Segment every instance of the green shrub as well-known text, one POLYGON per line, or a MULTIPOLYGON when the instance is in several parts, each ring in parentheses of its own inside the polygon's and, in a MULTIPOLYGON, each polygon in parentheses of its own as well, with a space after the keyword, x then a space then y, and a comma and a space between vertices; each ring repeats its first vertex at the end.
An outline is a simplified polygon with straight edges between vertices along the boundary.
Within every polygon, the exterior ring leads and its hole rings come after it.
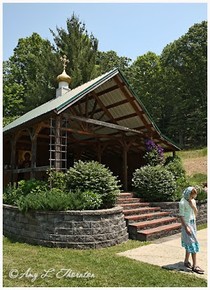
POLYGON ((181 158, 180 157, 176 155, 177 156, 171 157, 172 156, 167 157, 164 165, 167 170, 171 172, 174 176, 175 180, 181 179, 186 181, 186 171, 184 169, 181 158))
POLYGON ((35 192, 31 192, 26 196, 21 196, 18 201, 17 205, 20 211, 25 212, 29 210, 65 210, 69 209, 71 200, 68 194, 65 193, 59 189, 55 188, 48 190, 35 192))
POLYGON ((102 200, 101 196, 97 193, 90 191, 80 192, 82 191, 78 190, 74 192, 70 192, 69 194, 71 202, 71 209, 74 210, 91 210, 98 209, 100 208, 102 204, 102 200))
POLYGON ((9 184, 4 190, 3 199, 4 203, 12 205, 17 205, 17 202, 20 197, 22 197, 26 196, 30 193, 36 193, 47 189, 47 184, 46 182, 34 179, 30 179, 32 180, 23 180, 19 181, 17 187, 14 185, 9 184))
POLYGON ((87 191, 91 191, 100 195, 102 200, 101 208, 109 208, 114 206, 116 201, 117 195, 120 192, 117 178, 113 175, 111 171, 103 165, 95 161, 85 162, 79 161, 74 164, 74 166, 67 171, 66 175, 67 185, 67 189, 73 191, 73 192, 78 190, 83 192, 87 191))
POLYGON ((173 174, 163 167, 163 166, 160 165, 156 166, 145 166, 135 170, 132 181, 136 192, 139 197, 141 197, 146 201, 174 201, 175 197, 174 196, 176 189, 176 183, 173 174))
POLYGON ((26 212, 31 209, 36 210, 90 210, 102 208, 108 208, 114 206, 119 190, 118 181, 107 168, 99 163, 94 161, 86 163, 80 161, 76 163, 74 168, 70 168, 66 174, 52 170, 48 172, 49 177, 47 182, 37 180, 33 179, 28 181, 22 180, 19 182, 17 187, 9 185, 4 191, 3 197, 4 203, 12 205, 17 205, 22 212, 26 212))
POLYGON ((3 195, 3 203, 6 204, 12 205, 16 205, 16 202, 18 199, 17 193, 16 186, 15 184, 11 185, 13 184, 8 184, 4 190, 3 195))
POLYGON ((52 169, 48 171, 47 170, 48 178, 48 183, 51 189, 52 188, 57 188, 64 191, 66 190, 66 174, 62 172, 58 171, 54 170, 56 169, 52 169))
POLYGON ((204 201, 207 200, 207 191, 203 190, 205 189, 200 187, 198 189, 197 187, 198 193, 198 194, 196 198, 196 200, 200 201, 204 201))
POLYGON ((175 155, 174 157, 170 156, 167 157, 165 161, 164 167, 173 174, 174 178, 176 182, 176 189, 174 195, 174 199, 177 201, 181 199, 182 195, 183 188, 185 188, 189 185, 186 178, 186 172, 184 169, 181 158, 179 156, 175 155))
POLYGON ((102 203, 101 197, 97 194, 89 191, 83 192, 64 192, 57 188, 52 188, 51 190, 47 190, 42 192, 41 191, 37 192, 31 192, 26 196, 22 196, 18 199, 17 204, 18 207, 21 212, 25 213, 30 210, 56 211, 77 210, 83 210, 98 209, 102 203))

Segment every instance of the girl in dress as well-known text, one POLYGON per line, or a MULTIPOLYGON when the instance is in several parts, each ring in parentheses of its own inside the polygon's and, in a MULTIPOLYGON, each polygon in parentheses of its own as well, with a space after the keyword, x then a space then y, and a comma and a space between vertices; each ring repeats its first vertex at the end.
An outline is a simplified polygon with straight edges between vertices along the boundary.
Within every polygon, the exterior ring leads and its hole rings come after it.
POLYGON ((181 239, 182 247, 184 247, 186 251, 185 253, 185 257, 184 264, 186 267, 199 274, 204 274, 204 270, 203 270, 197 265, 196 254, 199 250, 199 243, 197 239, 196 228, 196 216, 198 211, 196 205, 195 197, 197 196, 197 190, 193 187, 189 187, 185 189, 183 193, 183 197, 179 203, 179 215, 181 220, 182 226, 182 232, 181 239), (192 266, 189 260, 190 255, 191 253, 193 265, 192 263, 192 266))

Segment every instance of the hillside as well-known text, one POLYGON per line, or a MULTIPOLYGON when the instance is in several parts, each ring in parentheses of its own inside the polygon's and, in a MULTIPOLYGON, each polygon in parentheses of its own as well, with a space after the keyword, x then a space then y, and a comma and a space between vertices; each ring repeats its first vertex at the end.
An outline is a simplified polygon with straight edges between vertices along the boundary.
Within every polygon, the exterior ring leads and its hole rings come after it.
POLYGON ((193 175, 197 173, 207 174, 207 156, 203 156, 201 157, 189 158, 181 160, 183 161, 183 164, 185 171, 186 169, 186 174, 189 176, 193 175))
POLYGON ((181 157, 183 164, 185 171, 186 169, 186 174, 189 176, 191 176, 198 173, 205 174, 207 175, 207 159, 208 161, 207 154, 207 148, 203 148, 203 149, 196 150, 184 151, 177 152, 177 154, 181 157))

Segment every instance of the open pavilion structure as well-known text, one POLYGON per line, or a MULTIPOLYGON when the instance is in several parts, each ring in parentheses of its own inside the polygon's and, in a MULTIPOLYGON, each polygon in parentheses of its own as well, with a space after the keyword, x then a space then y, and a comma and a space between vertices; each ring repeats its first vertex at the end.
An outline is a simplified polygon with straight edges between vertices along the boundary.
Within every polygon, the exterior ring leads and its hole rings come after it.
POLYGON ((162 134, 155 124, 138 97, 134 93, 122 73, 119 69, 114 69, 107 73, 76 88, 71 90, 69 86, 71 79, 65 72, 65 60, 64 63, 64 70, 62 74, 57 77, 59 86, 56 92, 56 96, 49 101, 25 114, 3 128, 3 138, 4 144, 3 148, 4 162, 4 184, 11 182, 17 182, 20 174, 26 178, 30 178, 45 179, 47 169, 54 168, 59 171, 66 171, 76 160, 95 160, 108 166, 113 173, 118 176, 123 185, 123 189, 126 190, 131 186, 131 181, 134 170, 144 164, 143 156, 145 152, 145 140, 150 139, 163 148, 165 152, 174 152, 180 149, 175 144, 162 134), (30 154, 30 166, 26 168, 20 168, 20 164, 26 151, 30 154))

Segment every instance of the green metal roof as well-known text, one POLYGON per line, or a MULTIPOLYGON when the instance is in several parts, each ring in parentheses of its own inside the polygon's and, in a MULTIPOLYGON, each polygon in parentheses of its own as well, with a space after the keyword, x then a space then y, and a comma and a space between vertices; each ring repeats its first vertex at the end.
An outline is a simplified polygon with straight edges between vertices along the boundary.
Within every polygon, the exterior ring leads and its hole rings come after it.
POLYGON ((120 71, 117 69, 115 69, 105 74, 92 80, 76 88, 71 90, 65 94, 57 98, 55 98, 28 112, 14 121, 7 125, 3 128, 3 133, 7 133, 11 130, 26 123, 43 115, 51 112, 54 111, 58 114, 62 111, 69 105, 77 101, 85 95, 112 77, 116 75, 120 71))

